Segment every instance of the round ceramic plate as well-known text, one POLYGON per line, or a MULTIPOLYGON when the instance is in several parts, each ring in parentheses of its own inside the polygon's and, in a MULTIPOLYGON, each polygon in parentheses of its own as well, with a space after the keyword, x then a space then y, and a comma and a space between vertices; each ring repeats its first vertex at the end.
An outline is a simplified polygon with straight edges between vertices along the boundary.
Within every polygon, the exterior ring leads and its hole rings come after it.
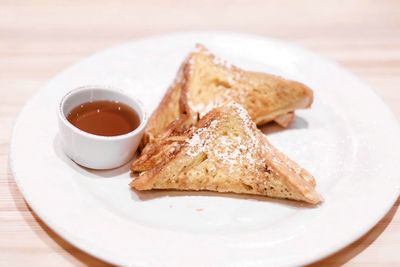
POLYGON ((322 258, 353 242, 372 227, 384 216, 399 194, 398 159, 400 155, 400 130, 396 120, 383 103, 367 86, 347 71, 309 52, 279 41, 253 36, 228 33, 181 33, 139 40, 110 49, 83 60, 55 77, 26 104, 16 122, 11 144, 11 166, 18 185, 27 202, 39 217, 62 237, 83 250, 108 262, 120 265, 143 266, 258 266, 302 265, 322 258), (57 106, 62 96, 72 89, 83 85, 96 84, 116 87, 141 99, 149 114, 153 111, 173 79, 181 62, 196 43, 202 43, 217 55, 244 69, 273 73, 308 84, 315 91, 315 101, 311 109, 296 112, 295 124, 283 131, 273 125, 262 128, 274 145, 312 173, 316 177, 318 191, 324 196, 326 202, 313 208, 301 203, 240 195, 203 192, 154 192, 140 193, 131 190, 128 185, 131 180, 128 165, 110 171, 94 171, 82 168, 66 157, 60 148, 57 124, 57 106))

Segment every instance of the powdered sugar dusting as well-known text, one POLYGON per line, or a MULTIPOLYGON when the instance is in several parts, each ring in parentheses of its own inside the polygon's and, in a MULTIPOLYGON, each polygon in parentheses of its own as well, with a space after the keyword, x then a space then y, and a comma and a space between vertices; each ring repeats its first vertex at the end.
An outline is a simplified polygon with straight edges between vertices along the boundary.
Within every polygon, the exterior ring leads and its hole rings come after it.
MULTIPOLYGON (((259 139, 254 133, 258 131, 254 123, 251 119, 248 113, 240 104, 236 103, 230 103, 229 106, 236 110, 237 113, 240 117, 244 125, 244 129, 246 133, 251 140, 252 145, 256 147, 258 147, 261 145, 259 139)), ((263 138, 265 138, 264 136, 263 134, 263 138)))
POLYGON ((219 121, 215 120, 213 121, 212 121, 208 127, 201 128, 195 131, 195 132, 191 138, 187 141, 189 149, 187 150, 186 154, 193 157, 203 152, 205 152, 208 147, 207 143, 211 138, 213 134, 213 131, 216 127, 219 121))
POLYGON ((211 55, 211 52, 202 45, 200 44, 196 44, 195 48, 192 51, 192 53, 200 53, 200 52, 205 54, 206 55, 211 55))
POLYGON ((191 109, 195 112, 199 113, 200 117, 201 118, 210 111, 214 108, 224 103, 226 101, 222 98, 216 98, 208 102, 206 103, 208 104, 201 103, 195 104, 191 101, 189 99, 188 103, 191 109))
MULTIPOLYGON (((260 155, 263 149, 263 144, 261 144, 254 125, 246 111, 238 104, 232 103, 222 108, 228 111, 222 116, 221 121, 215 119, 208 127, 198 129, 189 141, 187 141, 188 145, 187 155, 191 156, 195 156, 201 153, 207 153, 208 158, 212 158, 221 164, 233 166, 236 165, 244 165, 248 166, 248 171, 256 169, 262 169, 264 166, 264 160, 260 155), (222 128, 217 131, 216 129, 221 122, 225 119, 224 116, 233 116, 232 111, 239 117, 242 122, 242 129, 244 129, 244 135, 234 131, 222 132, 222 128)), ((230 170, 233 168, 227 168, 230 170)))
MULTIPOLYGON (((214 108, 230 102, 236 102, 241 104, 245 104, 246 100, 247 92, 244 90, 238 91, 225 88, 218 88, 219 91, 213 95, 213 99, 210 100, 205 103, 204 102, 198 103, 193 103, 191 100, 189 95, 188 103, 192 111, 199 113, 200 117, 201 118, 210 111, 214 108)), ((227 81, 231 84, 235 81, 227 81)), ((230 75, 228 78, 233 79, 230 75)))
POLYGON ((216 56, 214 56, 213 61, 214 64, 222 66, 226 68, 232 68, 232 64, 227 61, 220 58, 216 56))
POLYGON ((229 62, 218 57, 213 54, 208 50, 201 45, 197 45, 194 51, 188 59, 187 63, 189 66, 189 71, 190 75, 193 75, 194 68, 196 57, 195 53, 201 53, 207 56, 211 60, 213 64, 228 69, 224 71, 224 78, 218 77, 222 81, 217 80, 215 84, 217 91, 210 93, 213 98, 204 100, 199 103, 193 103, 190 99, 190 95, 188 98, 188 103, 191 109, 202 117, 211 110, 215 107, 232 101, 240 103, 244 105, 245 104, 248 93, 244 88, 240 88, 240 90, 235 89, 234 85, 242 79, 242 72, 238 69, 232 69, 233 65, 229 63, 229 62))
POLYGON ((233 85, 236 81, 234 76, 230 76, 230 74, 227 78, 227 82, 231 85, 233 85))

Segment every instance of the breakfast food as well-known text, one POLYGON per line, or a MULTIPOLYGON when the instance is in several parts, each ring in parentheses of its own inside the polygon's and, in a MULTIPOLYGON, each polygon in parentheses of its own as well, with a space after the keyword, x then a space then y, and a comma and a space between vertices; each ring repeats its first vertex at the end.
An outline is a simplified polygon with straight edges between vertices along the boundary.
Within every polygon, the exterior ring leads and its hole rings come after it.
POLYGON ((261 195, 277 198, 282 198, 303 201, 313 204, 319 203, 322 199, 315 189, 315 180, 309 173, 287 157, 270 144, 263 133, 258 129, 247 111, 240 105, 236 103, 228 103, 215 108, 209 112, 199 120, 194 127, 181 134, 171 135, 167 138, 153 147, 154 149, 147 154, 145 159, 141 158, 143 164, 148 164, 148 170, 140 173, 130 185, 137 190, 165 189, 188 190, 203 190, 261 195))
POLYGON ((140 124, 140 118, 136 111, 120 101, 99 100, 95 101, 90 101, 79 104, 68 113, 67 120, 73 125, 83 131, 93 134, 103 136, 116 136, 126 134, 138 128, 140 124))
POLYGON ((286 128, 294 117, 294 110, 309 107, 313 102, 313 91, 303 84, 273 75, 264 73, 245 71, 228 63, 214 55, 202 45, 197 45, 195 51, 191 53, 183 63, 173 84, 167 92, 156 111, 152 115, 146 128, 143 143, 153 142, 156 138, 162 139, 168 134, 164 131, 174 131, 177 126, 179 132, 193 125, 215 106, 232 101, 239 103, 248 111, 252 120, 258 125, 273 121, 286 128))
POLYGON ((163 131, 163 137, 156 140, 156 142, 149 143, 142 152, 139 157, 132 162, 131 167, 132 172, 144 172, 149 170, 153 168, 158 164, 175 153, 177 148, 186 141, 190 132, 194 130, 194 126, 185 131, 179 131, 177 127, 171 127, 169 131, 163 131))

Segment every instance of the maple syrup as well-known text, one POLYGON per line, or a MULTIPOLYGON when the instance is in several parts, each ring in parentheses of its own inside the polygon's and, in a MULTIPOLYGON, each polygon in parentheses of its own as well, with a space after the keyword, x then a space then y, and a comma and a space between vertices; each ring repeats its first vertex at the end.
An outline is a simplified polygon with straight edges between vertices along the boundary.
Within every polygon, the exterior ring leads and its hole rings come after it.
POLYGON ((79 105, 72 109, 67 116, 67 120, 76 127, 83 131, 96 135, 105 136, 116 136, 126 134, 138 128, 140 124, 140 119, 136 111, 130 107, 118 101, 100 100, 101 101, 86 102, 79 105))

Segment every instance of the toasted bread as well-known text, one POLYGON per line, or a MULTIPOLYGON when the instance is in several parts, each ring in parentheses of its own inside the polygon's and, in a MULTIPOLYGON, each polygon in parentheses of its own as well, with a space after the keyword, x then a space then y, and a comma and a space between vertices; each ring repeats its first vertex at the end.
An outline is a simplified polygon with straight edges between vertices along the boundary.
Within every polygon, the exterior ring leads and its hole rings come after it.
POLYGON ((300 167, 286 156, 280 152, 267 141, 266 137, 256 126, 243 107, 234 103, 215 108, 202 118, 195 127, 178 136, 171 136, 158 146, 147 159, 154 167, 147 171, 140 173, 137 178, 130 185, 137 190, 164 189, 191 190, 204 190, 250 194, 304 201, 313 204, 320 202, 321 198, 315 189, 315 180, 308 172, 300 167))
POLYGON ((147 171, 153 168, 164 160, 170 157, 178 151, 180 146, 185 143, 188 137, 190 131, 194 130, 194 127, 188 129, 186 132, 174 131, 174 127, 172 127, 171 131, 164 131, 163 137, 157 139, 157 142, 152 142, 148 143, 138 158, 132 162, 131 167, 132 172, 142 172, 147 171))
POLYGON ((173 122, 180 118, 181 114, 179 103, 180 98, 182 89, 184 76, 183 77, 182 68, 186 63, 183 63, 177 74, 175 79, 173 83, 167 91, 160 103, 158 107, 153 113, 148 122, 145 129, 145 133, 143 137, 141 147, 148 143, 152 142, 156 136, 161 134, 166 128, 169 124, 169 128, 177 128, 173 122))
MULTIPOLYGON (((228 63, 214 55, 202 45, 197 45, 195 51, 191 53, 183 63, 174 84, 168 91, 158 108, 151 117, 145 132, 144 144, 155 137, 160 135, 167 126, 184 114, 191 116, 191 123, 195 123, 205 114, 217 105, 232 101, 239 103, 248 111, 253 121, 258 125, 273 121, 284 127, 288 127, 294 116, 292 111, 302 108, 308 108, 313 102, 313 91, 303 84, 273 75, 264 73, 245 71, 228 63)), ((181 125, 175 122, 175 127, 181 127, 180 131, 185 130, 189 124, 181 125)), ((188 122, 188 118, 183 121, 188 122)))
POLYGON ((274 121, 279 125, 284 128, 287 128, 293 120, 295 115, 294 116, 294 112, 288 112, 290 113, 283 114, 277 117, 276 117, 274 121))

